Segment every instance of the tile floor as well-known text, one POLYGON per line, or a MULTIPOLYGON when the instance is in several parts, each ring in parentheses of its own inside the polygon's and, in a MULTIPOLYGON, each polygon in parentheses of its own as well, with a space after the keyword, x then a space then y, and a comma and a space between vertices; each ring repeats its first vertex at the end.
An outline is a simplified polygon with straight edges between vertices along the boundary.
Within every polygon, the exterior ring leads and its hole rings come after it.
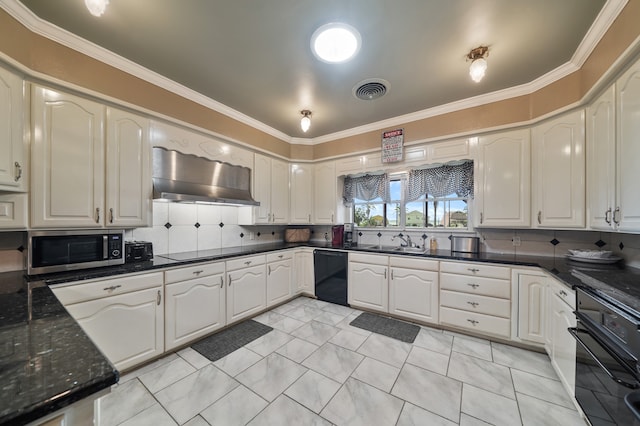
POLYGON ((97 402, 96 424, 103 426, 115 425, 138 426, 182 425, 195 426, 218 425, 439 425, 581 425, 585 425, 559 381, 546 355, 459 334, 423 327, 412 345, 353 327, 348 325, 361 311, 304 297, 300 297, 253 319, 275 328, 271 332, 213 363, 188 347, 123 376, 112 392, 97 402))

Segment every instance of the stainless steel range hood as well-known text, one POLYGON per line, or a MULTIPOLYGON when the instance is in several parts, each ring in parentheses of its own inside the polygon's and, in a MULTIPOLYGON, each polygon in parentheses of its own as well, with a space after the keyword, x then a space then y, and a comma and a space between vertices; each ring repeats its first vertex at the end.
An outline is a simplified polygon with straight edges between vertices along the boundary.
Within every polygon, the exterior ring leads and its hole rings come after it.
POLYGON ((243 166, 236 166, 223 162, 212 160, 159 147, 153 147, 153 199, 163 199, 176 202, 201 202, 220 203, 236 205, 261 205, 251 197, 251 169, 243 166))

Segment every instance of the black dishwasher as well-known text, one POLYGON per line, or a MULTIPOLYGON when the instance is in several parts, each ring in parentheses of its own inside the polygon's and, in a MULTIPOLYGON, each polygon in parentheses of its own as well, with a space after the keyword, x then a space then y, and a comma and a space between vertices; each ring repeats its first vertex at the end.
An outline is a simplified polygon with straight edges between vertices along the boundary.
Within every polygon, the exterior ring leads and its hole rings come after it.
POLYGON ((325 250, 314 250, 314 264, 315 294, 318 299, 327 302, 348 306, 347 299, 347 278, 348 254, 345 252, 325 250))

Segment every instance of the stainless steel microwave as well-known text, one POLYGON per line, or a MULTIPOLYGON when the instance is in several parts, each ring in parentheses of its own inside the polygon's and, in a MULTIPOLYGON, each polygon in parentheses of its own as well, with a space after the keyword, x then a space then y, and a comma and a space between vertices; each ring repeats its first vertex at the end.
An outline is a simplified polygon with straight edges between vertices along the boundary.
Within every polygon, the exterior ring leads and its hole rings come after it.
POLYGON ((66 230, 64 231, 28 231, 28 248, 27 273, 31 275, 124 264, 124 230, 66 230))

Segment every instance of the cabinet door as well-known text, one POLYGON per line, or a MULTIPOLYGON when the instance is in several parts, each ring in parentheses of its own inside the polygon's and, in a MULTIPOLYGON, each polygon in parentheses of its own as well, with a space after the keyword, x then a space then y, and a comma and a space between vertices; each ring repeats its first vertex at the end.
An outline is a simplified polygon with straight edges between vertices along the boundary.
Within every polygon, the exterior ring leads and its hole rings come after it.
POLYGON ((272 159, 271 176, 271 213, 272 215, 271 222, 276 223, 285 224, 289 222, 289 170, 288 163, 276 159, 272 159))
POLYGON ((575 391, 575 373, 576 341, 569 333, 567 329, 576 326, 575 316, 569 306, 564 303, 556 294, 550 299, 553 300, 552 316, 551 320, 553 325, 552 332, 551 362, 558 375, 568 392, 573 396, 575 391))
POLYGON ((11 191, 23 191, 27 189, 24 185, 26 174, 24 159, 25 153, 23 138, 24 133, 23 124, 24 103, 23 98, 23 80, 16 75, 0 67, 0 189, 11 191))
POLYGON ((253 210, 255 223, 269 223, 271 219, 271 158, 259 154, 255 154, 253 175, 254 191, 253 195, 255 200, 260 202, 260 206, 254 207, 253 210))
POLYGON ((545 343, 546 289, 545 276, 522 274, 518 274, 518 286, 519 290, 518 303, 518 338, 538 343, 545 343))
POLYGON ((476 226, 495 227, 525 227, 530 226, 530 141, 529 130, 515 131, 479 137, 476 171, 477 205, 476 226))
POLYGON ((295 261, 295 286, 294 286, 296 293, 303 293, 311 295, 315 295, 314 271, 313 258, 313 253, 309 251, 301 251, 295 253, 294 257, 295 261))
POLYGON ((395 314, 404 317, 432 323, 438 323, 438 291, 439 287, 438 282, 438 272, 409 269, 392 267, 390 273, 389 290, 389 313, 395 314))
POLYGON ((19 229, 27 227, 27 202, 28 194, 24 193, 9 193, 5 194, 0 194, 0 229, 19 229))
POLYGON ((165 349, 169 350, 187 343, 223 327, 226 323, 224 273, 212 275, 172 284, 166 286, 165 319, 165 349))
POLYGON ((615 203, 615 188, 616 182, 615 175, 616 165, 615 152, 615 86, 613 85, 602 94, 587 110, 587 192, 589 225, 591 229, 612 230, 612 216, 615 203))
MULTIPOLYGON (((383 312, 388 312, 388 269, 386 265, 373 264, 353 262, 349 262, 348 295, 348 300, 350 305, 357 306, 383 312)), ((380 260, 386 262, 386 257, 381 257, 380 260)))
POLYGON ((266 307, 266 292, 265 269, 265 265, 259 265, 235 271, 229 273, 227 279, 227 325, 238 320, 252 315, 260 311, 266 307))
POLYGON ((291 186, 290 195, 290 223, 305 224, 311 223, 312 219, 312 207, 313 175, 312 177, 313 166, 309 164, 290 164, 290 171, 291 186))
POLYGON ((104 139, 103 135, 104 109, 102 105, 74 96, 35 86, 33 90, 33 128, 32 157, 31 226, 36 228, 49 227, 100 227, 104 222, 104 139))
POLYGON ((533 177, 534 212, 535 216, 533 224, 536 227, 585 227, 585 148, 584 125, 584 111, 580 110, 563 116, 542 124, 533 128, 533 177))
POLYGON ((335 168, 335 162, 329 162, 315 165, 314 192, 314 216, 313 220, 314 224, 334 224, 337 202, 337 182, 335 168))
POLYGON ((267 264, 266 292, 267 302, 267 306, 272 306, 288 299, 291 295, 291 284, 293 268, 293 262, 291 258, 284 260, 267 264))
POLYGON ((622 231, 640 231, 640 197, 638 197, 638 182, 640 182, 640 129, 640 62, 623 74, 616 84, 617 88, 618 147, 617 158, 617 204, 614 219, 617 223, 618 229, 622 231))
POLYGON ((107 108, 107 123, 106 168, 107 172, 106 187, 106 226, 120 227, 151 226, 152 184, 150 162, 149 123, 148 119, 115 109, 107 108))
POLYGON ((98 347, 119 370, 127 369, 163 353, 164 349, 164 306, 162 302, 162 288, 158 287, 94 300, 66 306, 67 310, 77 321, 98 347))

